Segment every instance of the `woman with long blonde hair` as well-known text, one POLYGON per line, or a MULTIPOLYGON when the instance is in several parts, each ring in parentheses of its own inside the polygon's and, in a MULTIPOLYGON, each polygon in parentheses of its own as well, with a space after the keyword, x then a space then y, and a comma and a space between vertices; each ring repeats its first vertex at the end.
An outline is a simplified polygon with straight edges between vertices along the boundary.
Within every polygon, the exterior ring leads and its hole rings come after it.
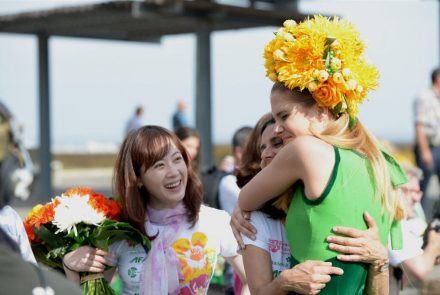
MULTIPOLYGON (((377 86, 378 72, 374 66, 366 62, 362 55, 364 46, 356 29, 347 21, 316 16, 299 24, 288 20, 265 49, 267 75, 275 82, 271 92, 271 107, 275 122, 275 132, 287 143, 268 166, 255 176, 242 190, 239 197, 239 207, 244 210, 255 210, 274 197, 284 192, 295 184, 286 220, 286 230, 294 265, 310 259, 327 261, 344 270, 343 276, 334 276, 320 294, 364 294, 368 268, 365 264, 338 261, 337 252, 327 245, 326 240, 332 233, 334 226, 339 225, 365 230, 367 226, 362 218, 363 212, 368 211, 377 223, 382 244, 386 245, 390 234, 393 248, 400 247, 398 220, 404 216, 394 187, 407 181, 405 175, 394 159, 380 149, 375 139, 357 119, 358 105, 366 96, 367 92, 377 86)), ((375 265, 378 272, 385 271, 387 260, 375 265)))

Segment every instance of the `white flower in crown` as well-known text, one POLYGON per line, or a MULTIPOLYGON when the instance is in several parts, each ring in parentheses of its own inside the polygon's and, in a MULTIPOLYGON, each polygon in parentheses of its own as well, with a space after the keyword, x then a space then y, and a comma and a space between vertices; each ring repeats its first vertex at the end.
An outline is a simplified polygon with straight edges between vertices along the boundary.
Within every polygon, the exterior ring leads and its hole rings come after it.
POLYGON ((342 63, 340 59, 336 58, 332 58, 330 64, 331 62, 331 68, 334 70, 339 70, 341 67, 342 63))
POLYGON ((277 59, 283 59, 284 57, 284 52, 282 50, 278 49, 274 52, 274 58, 277 59))
POLYGON ((60 202, 54 209, 54 217, 53 224, 58 227, 57 233, 64 231, 66 231, 69 233, 73 230, 76 236, 78 235, 76 225, 82 222, 88 224, 95 225, 99 224, 105 220, 104 214, 97 211, 89 204, 89 195, 73 195, 69 196, 61 195, 63 196, 55 198, 60 202))
POLYGON ((292 34, 288 33, 285 33, 283 36, 284 40, 290 42, 296 41, 295 40, 295 39, 292 34))
POLYGON ((295 27, 297 24, 294 20, 290 19, 285 21, 284 20, 283 26, 288 29, 291 28, 295 27))
POLYGON ((351 72, 349 68, 344 68, 342 71, 342 76, 343 74, 344 78, 349 78, 351 74, 351 72))
POLYGON ((318 77, 317 77, 320 82, 324 82, 327 81, 328 77, 329 79, 329 75, 327 71, 325 70, 321 70, 320 72, 319 70, 319 74, 318 77))

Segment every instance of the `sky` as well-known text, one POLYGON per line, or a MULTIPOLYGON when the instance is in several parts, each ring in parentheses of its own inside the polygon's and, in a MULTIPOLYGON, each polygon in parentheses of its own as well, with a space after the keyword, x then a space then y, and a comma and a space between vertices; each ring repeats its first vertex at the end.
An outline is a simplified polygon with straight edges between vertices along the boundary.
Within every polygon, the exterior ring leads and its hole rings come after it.
MULTIPOLYGON (((163 37, 160 43, 150 43, 99 41, 87 39, 50 37, 51 104, 52 140, 54 150, 76 149, 85 147, 103 149, 117 145, 122 141, 124 126, 138 104, 145 107, 144 124, 155 124, 170 128, 172 115, 178 100, 186 100, 189 105, 188 115, 190 123, 194 125, 195 95, 195 36, 190 34, 163 37)), ((317 0, 313 1, 300 1, 300 12, 341 16, 355 23, 367 45, 366 55, 381 71, 380 88, 369 95, 369 100, 360 106, 360 119, 376 136, 400 143, 410 143, 414 141, 412 103, 418 92, 430 86, 430 73, 439 63, 439 5, 437 1, 423 0, 402 1, 396 0, 370 1, 317 0)), ((244 125, 254 125, 261 115, 270 110, 269 95, 271 83, 265 76, 262 54, 264 46, 272 37, 276 27, 248 29, 214 33, 212 37, 212 64, 213 134, 215 143, 229 143, 234 130, 244 125)), ((27 35, 7 34, 0 33, 0 98, 12 111, 24 127, 26 145, 38 146, 38 114, 37 45, 35 37, 27 35)), ((0 0, 0 14, 47 8, 81 2, 90 2, 90 0, 72 1, 0 0)), ((220 1, 239 4, 244 1, 220 1)))

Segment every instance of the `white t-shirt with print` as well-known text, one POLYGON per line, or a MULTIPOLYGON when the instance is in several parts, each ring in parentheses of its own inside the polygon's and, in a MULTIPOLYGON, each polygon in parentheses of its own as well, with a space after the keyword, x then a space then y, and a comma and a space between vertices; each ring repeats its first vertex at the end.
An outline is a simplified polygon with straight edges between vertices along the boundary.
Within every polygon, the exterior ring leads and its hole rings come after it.
MULTIPOLYGON (((180 252, 176 253, 179 258, 185 258, 182 263, 182 272, 185 278, 181 285, 181 294, 207 294, 208 287, 213 274, 217 259, 217 255, 221 255, 225 257, 237 256, 238 247, 229 224, 230 217, 226 212, 205 206, 202 206, 200 212, 198 221, 194 227, 187 229, 191 225, 186 222, 187 226, 180 233, 173 243, 175 246, 179 246, 180 252), (197 253, 191 257, 197 257, 197 261, 190 258, 192 252, 197 253)), ((143 264, 147 257, 145 250, 141 245, 131 245, 126 241, 122 241, 114 244, 109 247, 109 252, 113 253, 113 263, 117 266, 119 274, 124 284, 123 295, 132 295, 139 294, 139 290, 140 274, 142 270, 143 264)), ((147 232, 153 235, 160 231, 160 226, 147 226, 147 232)))
POLYGON ((250 223, 257 229, 256 240, 254 241, 243 235, 242 236, 245 245, 252 245, 262 249, 269 253, 271 258, 273 277, 277 277, 283 270, 290 268, 291 262, 291 254, 287 239, 285 232, 284 226, 281 221, 270 218, 264 213, 259 211, 252 211, 250 218, 250 223))

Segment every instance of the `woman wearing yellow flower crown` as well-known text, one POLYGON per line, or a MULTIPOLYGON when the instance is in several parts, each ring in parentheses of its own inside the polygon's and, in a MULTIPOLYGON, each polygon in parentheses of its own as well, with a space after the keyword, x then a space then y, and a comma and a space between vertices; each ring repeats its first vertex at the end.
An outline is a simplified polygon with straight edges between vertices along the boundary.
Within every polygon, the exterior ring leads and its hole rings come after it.
MULTIPOLYGON (((401 247, 399 221, 404 215, 397 197, 395 187, 407 181, 405 175, 393 158, 380 150, 375 139, 357 119, 358 105, 366 98, 367 92, 377 87, 379 75, 377 69, 362 57, 364 45, 353 25, 347 21, 336 18, 331 20, 320 15, 298 24, 289 19, 266 47, 264 53, 267 76, 275 82, 271 92, 271 109, 276 122, 275 131, 287 143, 270 164, 242 189, 239 198, 239 206, 244 210, 255 210, 273 197, 283 193, 294 184, 293 194, 286 220, 286 232, 295 264, 310 260, 321 260, 330 262, 344 270, 343 276, 334 276, 320 294, 363 294, 369 267, 365 264, 339 261, 337 252, 329 249, 326 240, 335 225, 340 225, 365 230, 367 226, 362 218, 363 212, 368 211, 378 225, 381 241, 385 245, 390 234, 393 248, 401 247)), ((380 273, 386 269, 387 262, 373 264, 370 269, 380 273)))

